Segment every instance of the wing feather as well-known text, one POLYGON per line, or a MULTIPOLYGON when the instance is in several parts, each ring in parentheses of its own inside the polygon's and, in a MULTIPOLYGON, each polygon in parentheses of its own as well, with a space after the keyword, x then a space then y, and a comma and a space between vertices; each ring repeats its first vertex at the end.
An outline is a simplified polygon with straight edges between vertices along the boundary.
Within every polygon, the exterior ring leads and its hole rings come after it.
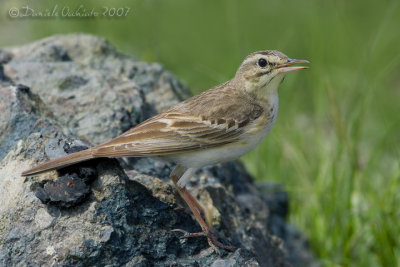
POLYGON ((239 95, 234 90, 227 93, 221 92, 221 87, 216 94, 216 88, 183 102, 175 107, 148 120, 142 123, 109 142, 98 146, 93 149, 93 155, 99 157, 138 156, 157 156, 180 153, 194 150, 225 145, 240 140, 240 138, 247 130, 249 125, 253 123, 260 117, 263 112, 262 106, 256 102, 247 95, 239 95), (221 106, 215 106, 218 102, 221 106), (205 99, 209 99, 209 101, 202 101, 205 99))

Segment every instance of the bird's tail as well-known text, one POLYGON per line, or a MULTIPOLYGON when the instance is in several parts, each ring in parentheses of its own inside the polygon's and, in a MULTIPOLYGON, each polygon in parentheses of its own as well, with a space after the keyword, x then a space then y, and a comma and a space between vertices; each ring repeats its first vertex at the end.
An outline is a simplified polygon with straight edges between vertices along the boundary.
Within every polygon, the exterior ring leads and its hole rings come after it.
POLYGON ((89 149, 71 154, 64 157, 58 158, 57 159, 46 162, 26 171, 25 171, 20 175, 24 176, 33 175, 52 170, 63 168, 74 164, 94 158, 95 158, 92 153, 92 149, 89 149))

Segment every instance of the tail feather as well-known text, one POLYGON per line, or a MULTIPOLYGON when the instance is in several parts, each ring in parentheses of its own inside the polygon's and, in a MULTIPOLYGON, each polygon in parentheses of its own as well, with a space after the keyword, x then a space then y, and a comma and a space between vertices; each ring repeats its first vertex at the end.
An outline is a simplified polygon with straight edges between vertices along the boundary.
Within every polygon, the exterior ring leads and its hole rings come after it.
POLYGON ((88 149, 82 151, 71 154, 64 157, 59 158, 46 162, 26 171, 25 171, 20 175, 24 176, 33 175, 41 173, 52 170, 59 169, 65 167, 84 161, 94 158, 95 158, 92 154, 92 149, 88 149))

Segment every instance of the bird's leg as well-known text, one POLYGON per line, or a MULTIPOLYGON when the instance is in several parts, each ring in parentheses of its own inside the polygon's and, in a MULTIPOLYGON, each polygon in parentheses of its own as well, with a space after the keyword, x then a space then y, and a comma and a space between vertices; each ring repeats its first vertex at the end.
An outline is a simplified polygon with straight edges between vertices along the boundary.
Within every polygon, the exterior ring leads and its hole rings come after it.
MULTIPOLYGON (((181 166, 177 166, 173 171, 171 174, 171 178, 174 183, 174 184, 177 188, 182 188, 178 185, 178 182, 183 175, 184 174, 188 175, 187 174, 188 170, 181 166)), ((190 199, 194 206, 197 210, 200 215, 205 216, 206 213, 205 213, 203 208, 199 202, 188 192, 187 193, 187 198, 191 198, 190 199)), ((186 202, 185 198, 181 195, 181 191, 178 189, 178 193, 179 192, 181 196, 185 201, 186 202)), ((213 229, 213 227, 212 226, 208 224, 209 228, 213 229)))
POLYGON ((218 241, 216 237, 212 233, 213 228, 208 225, 204 220, 201 215, 202 211, 204 215, 204 212, 201 206, 197 201, 190 193, 186 188, 183 188, 178 185, 179 180, 185 172, 187 170, 181 166, 177 166, 171 174, 171 178, 180 195, 186 203, 192 212, 196 219, 202 229, 202 232, 196 233, 189 233, 183 230, 179 229, 175 229, 172 231, 177 231, 183 233, 183 237, 185 238, 202 236, 206 236, 208 240, 209 245, 215 250, 218 255, 219 253, 218 247, 222 248, 226 250, 233 251, 233 247, 225 245, 218 241))

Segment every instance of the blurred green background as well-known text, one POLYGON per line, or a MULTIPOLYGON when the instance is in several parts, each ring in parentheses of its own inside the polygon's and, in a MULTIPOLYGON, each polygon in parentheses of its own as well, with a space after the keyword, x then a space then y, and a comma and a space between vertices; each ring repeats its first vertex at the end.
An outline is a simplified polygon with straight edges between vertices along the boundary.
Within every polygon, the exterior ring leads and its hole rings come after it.
POLYGON ((277 49, 294 58, 308 59, 311 63, 309 70, 290 74, 280 88, 280 113, 276 124, 269 136, 257 149, 242 159, 258 180, 275 181, 283 184, 290 195, 291 208, 289 221, 307 235, 311 247, 323 266, 400 266, 400 104, 400 1, 344 0, 331 1, 309 0, 266 1, 164 0, 131 1, 115 0, 0 0, 0 46, 20 45, 50 35, 75 32, 84 32, 104 36, 121 51, 145 61, 157 61, 173 72, 191 88, 194 94, 230 79, 245 56, 256 50, 277 49), (126 16, 99 18, 10 18, 9 11, 12 7, 20 8, 26 6, 37 10, 52 9, 56 4, 60 8, 67 6, 72 10, 80 5, 100 11, 110 8, 131 8, 126 16))

